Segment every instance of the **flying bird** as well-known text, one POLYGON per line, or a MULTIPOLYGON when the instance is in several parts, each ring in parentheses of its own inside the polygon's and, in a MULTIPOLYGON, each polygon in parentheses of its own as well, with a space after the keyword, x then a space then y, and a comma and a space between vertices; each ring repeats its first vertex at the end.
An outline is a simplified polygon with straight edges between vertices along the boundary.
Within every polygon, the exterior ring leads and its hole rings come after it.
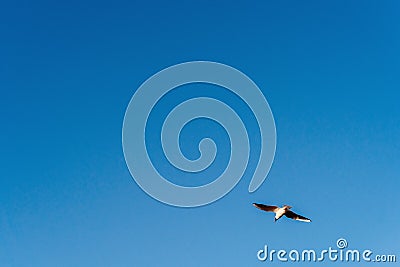
POLYGON ((295 213, 289 209, 293 208, 292 207, 287 205, 285 205, 281 208, 277 206, 270 206, 262 204, 253 203, 253 207, 254 206, 259 209, 268 212, 274 212, 275 214, 275 222, 281 218, 284 215, 289 218, 292 219, 305 222, 311 222, 311 220, 305 217, 295 213))

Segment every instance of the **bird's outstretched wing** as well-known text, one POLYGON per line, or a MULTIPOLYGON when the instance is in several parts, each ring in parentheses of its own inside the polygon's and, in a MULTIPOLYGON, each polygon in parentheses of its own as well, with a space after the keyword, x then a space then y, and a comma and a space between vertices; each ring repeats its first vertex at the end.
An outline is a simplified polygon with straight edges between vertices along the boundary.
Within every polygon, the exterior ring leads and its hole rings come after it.
POLYGON ((287 217, 295 220, 306 222, 311 222, 311 220, 303 216, 297 214, 289 210, 288 210, 283 214, 287 217))
POLYGON ((267 212, 276 212, 279 208, 280 207, 274 206, 270 206, 262 204, 253 203, 253 207, 254 206, 259 209, 267 212))

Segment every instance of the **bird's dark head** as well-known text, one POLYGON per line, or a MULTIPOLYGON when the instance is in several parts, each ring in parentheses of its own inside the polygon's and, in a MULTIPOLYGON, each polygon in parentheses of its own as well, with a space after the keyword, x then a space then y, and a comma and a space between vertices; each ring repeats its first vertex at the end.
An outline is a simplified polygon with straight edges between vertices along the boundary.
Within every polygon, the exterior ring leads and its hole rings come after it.
POLYGON ((293 206, 285 205, 284 204, 284 208, 287 210, 291 209, 292 207, 293 206))

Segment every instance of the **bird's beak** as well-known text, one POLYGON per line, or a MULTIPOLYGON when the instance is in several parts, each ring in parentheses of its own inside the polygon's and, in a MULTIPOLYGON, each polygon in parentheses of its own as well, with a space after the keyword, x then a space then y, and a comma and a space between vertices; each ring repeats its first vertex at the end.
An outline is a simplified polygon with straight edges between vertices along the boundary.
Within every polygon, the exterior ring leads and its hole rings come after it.
POLYGON ((278 221, 276 220, 278 219, 274 218, 274 222, 278 221))

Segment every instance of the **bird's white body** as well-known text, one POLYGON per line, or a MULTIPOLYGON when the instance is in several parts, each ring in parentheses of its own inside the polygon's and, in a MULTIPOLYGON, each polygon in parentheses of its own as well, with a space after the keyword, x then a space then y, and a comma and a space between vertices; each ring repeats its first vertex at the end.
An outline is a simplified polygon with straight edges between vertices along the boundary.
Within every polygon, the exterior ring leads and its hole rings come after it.
POLYGON ((286 212, 287 210, 291 209, 291 206, 285 205, 282 207, 277 209, 276 208, 274 212, 275 214, 275 221, 279 220, 286 212))
POLYGON ((284 214, 286 212, 286 208, 284 207, 280 208, 275 212, 275 220, 277 220, 281 218, 284 214))

